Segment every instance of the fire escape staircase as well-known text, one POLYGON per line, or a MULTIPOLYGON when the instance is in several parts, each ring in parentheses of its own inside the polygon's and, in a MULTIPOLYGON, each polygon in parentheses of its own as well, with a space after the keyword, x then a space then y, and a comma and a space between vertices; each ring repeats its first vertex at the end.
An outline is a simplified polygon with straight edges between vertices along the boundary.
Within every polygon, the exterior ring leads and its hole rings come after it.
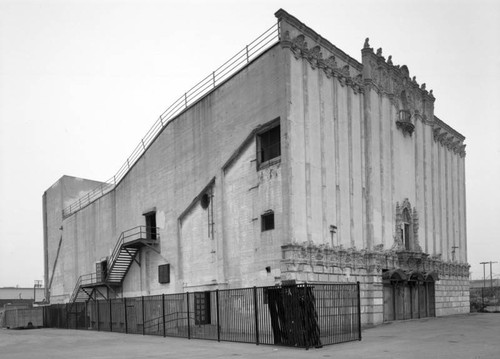
POLYGON ((131 266, 135 261, 140 267, 140 263, 137 259, 137 255, 142 248, 148 247, 158 252, 156 247, 159 240, 159 231, 157 227, 137 226, 121 233, 119 238, 110 257, 104 262, 98 264, 98 268, 96 272, 80 276, 75 286, 74 290, 70 299, 70 303, 85 302, 91 300, 110 299, 110 291, 115 293, 122 285, 123 281, 131 266))

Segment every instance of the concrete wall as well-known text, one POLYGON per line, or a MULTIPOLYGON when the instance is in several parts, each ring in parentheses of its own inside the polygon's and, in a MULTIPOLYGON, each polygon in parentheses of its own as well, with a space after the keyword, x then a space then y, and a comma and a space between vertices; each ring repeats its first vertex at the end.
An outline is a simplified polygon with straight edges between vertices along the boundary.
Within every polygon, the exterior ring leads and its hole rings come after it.
POLYGON ((361 65, 335 48, 317 46, 313 38, 304 35, 295 27, 284 23, 281 28, 288 40, 283 46, 290 48, 287 65, 289 76, 289 89, 290 97, 285 124, 289 145, 285 163, 290 174, 287 178, 289 187, 288 212, 290 227, 289 243, 309 241, 318 244, 340 245, 360 248, 364 246, 363 229, 363 136, 362 131, 363 115, 362 111, 363 97, 359 90, 359 84, 350 81, 359 76, 361 65), (320 58, 336 58, 327 70, 317 64, 320 58), (314 46, 322 54, 312 59, 306 51, 314 46), (332 236, 329 226, 336 226, 339 230, 332 236))
POLYGON ((285 240, 284 236, 282 202, 282 183, 281 164, 277 163, 257 171, 255 157, 256 152, 255 141, 252 141, 241 153, 236 161, 225 169, 223 178, 224 182, 223 204, 224 216, 224 265, 229 286, 236 288, 258 285, 275 285, 275 279, 280 282, 280 272, 279 263, 281 255, 281 246, 285 240), (275 226, 273 230, 261 231, 261 215, 268 211, 274 211, 275 226))
MULTIPOLYGON (((42 199, 43 211, 44 235, 44 256, 45 276, 44 281, 46 285, 46 289, 45 298, 57 300, 57 295, 62 295, 61 300, 63 300, 70 289, 76 283, 76 279, 79 275, 77 270, 79 257, 75 245, 74 237, 64 235, 65 231, 65 223, 63 223, 62 210, 89 191, 101 185, 101 182, 83 179, 70 176, 63 176, 48 189, 45 192, 42 199), (51 288, 51 279, 53 279, 51 288), (59 249, 59 257, 57 254, 59 249)), ((74 231, 76 229, 69 226, 66 230, 74 231)))
POLYGON ((412 216, 412 250, 421 250, 433 256, 441 256, 445 260, 466 263, 464 137, 434 116, 434 99, 433 94, 412 80, 406 67, 395 66, 367 45, 362 52, 363 64, 359 63, 294 19, 291 24, 282 23, 283 40, 282 46, 289 50, 286 64, 289 75, 288 90, 290 98, 284 123, 289 143, 284 164, 288 175, 284 184, 288 197, 284 198, 289 222, 289 243, 309 242, 349 248, 391 248, 401 246, 401 219, 397 207, 406 204, 412 216), (407 110, 411 117, 411 131, 402 128, 398 122, 400 110, 407 110), (338 227, 333 237, 330 229, 332 225, 338 227))
POLYGON ((29 299, 33 300, 34 298, 37 302, 41 302, 45 297, 45 288, 22 288, 8 287, 0 288, 0 299, 29 299))
MULTIPOLYGON (((133 264, 123 283, 123 296, 179 292, 230 283, 226 274, 241 270, 242 279, 233 280, 235 286, 255 285, 259 278, 266 283, 274 283, 274 273, 267 274, 264 267, 269 266, 276 272, 280 257, 270 260, 272 251, 279 253, 283 236, 278 234, 281 227, 281 185, 279 164, 258 173, 255 164, 255 130, 260 126, 281 117, 285 107, 285 88, 284 55, 282 49, 276 46, 265 53, 167 125, 157 138, 114 190, 64 220, 64 246, 58 266, 67 276, 56 275, 52 294, 68 299, 79 275, 95 271, 95 262, 109 255, 122 231, 145 223, 143 213, 156 207, 156 219, 160 237, 159 253, 147 248, 140 251, 139 258, 141 265, 133 264), (240 233, 233 223, 223 226, 225 205, 221 195, 233 198, 240 195, 234 188, 243 176, 252 186, 259 185, 258 189, 252 192, 251 201, 242 205, 240 216, 241 223, 250 223, 255 229, 253 234, 240 233), (207 238, 207 212, 193 203, 202 190, 215 178, 213 189, 213 238, 207 238), (276 230, 260 234, 260 212, 272 208, 276 214, 276 230), (171 263, 171 284, 159 284, 157 280, 158 264, 171 263), (251 143, 244 154, 237 157, 225 174, 221 167, 251 136, 251 143), (236 257, 234 243, 246 250, 236 257), (249 210, 243 213, 245 205, 249 210)), ((57 245, 58 237, 50 235, 50 254, 57 245)), ((48 206, 60 215, 60 209, 50 202, 48 206)))
POLYGON ((362 50, 363 61, 364 95, 364 121, 366 144, 365 150, 366 172, 366 214, 367 218, 366 235, 367 248, 381 244, 385 248, 391 248, 398 244, 396 239, 400 239, 397 205, 406 202, 412 213, 412 221, 415 232, 412 236, 412 250, 420 250, 433 256, 439 256, 446 261, 467 262, 465 204, 464 137, 434 116, 434 96, 424 86, 416 83, 415 78, 411 79, 407 67, 394 65, 379 53, 375 54, 369 45, 362 50), (402 126, 399 116, 399 110, 406 110, 411 116, 411 131, 402 126))

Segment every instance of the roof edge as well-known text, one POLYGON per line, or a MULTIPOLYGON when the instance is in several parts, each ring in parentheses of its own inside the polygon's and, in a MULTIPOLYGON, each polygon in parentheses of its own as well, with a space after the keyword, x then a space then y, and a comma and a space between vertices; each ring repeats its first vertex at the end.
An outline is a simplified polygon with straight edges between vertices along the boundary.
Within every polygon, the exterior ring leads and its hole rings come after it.
POLYGON ((275 16, 279 21, 285 21, 299 30, 309 37, 313 39, 320 45, 324 47, 328 50, 334 53, 341 59, 351 66, 355 68, 360 71, 362 71, 363 67, 362 63, 347 54, 342 50, 334 45, 328 40, 322 36, 292 15, 281 8, 275 12, 275 16))

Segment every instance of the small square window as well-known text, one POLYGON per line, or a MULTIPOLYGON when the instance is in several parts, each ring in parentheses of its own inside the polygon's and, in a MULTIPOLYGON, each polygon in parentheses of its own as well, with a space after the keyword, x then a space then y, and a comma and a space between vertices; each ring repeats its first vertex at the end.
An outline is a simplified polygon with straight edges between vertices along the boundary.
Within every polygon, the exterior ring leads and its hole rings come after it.
POLYGON ((166 283, 170 283, 170 264, 166 264, 158 266, 158 273, 159 283, 165 284, 166 283))
POLYGON ((280 126, 278 125, 262 133, 258 134, 257 146, 257 150, 258 164, 260 165, 281 156, 281 143, 280 126))
POLYGON ((270 211, 271 212, 267 212, 261 216, 261 230, 264 231, 271 230, 275 228, 274 219, 274 212, 270 211))

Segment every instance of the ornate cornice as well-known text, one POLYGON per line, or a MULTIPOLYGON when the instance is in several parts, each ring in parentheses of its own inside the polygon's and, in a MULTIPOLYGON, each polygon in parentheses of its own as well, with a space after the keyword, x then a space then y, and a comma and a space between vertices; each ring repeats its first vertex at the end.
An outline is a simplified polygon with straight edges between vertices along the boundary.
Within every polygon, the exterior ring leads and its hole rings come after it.
POLYGON ((297 35, 295 38, 291 39, 288 31, 285 31, 281 39, 281 46, 284 48, 289 48, 297 60, 302 59, 306 60, 310 65, 312 69, 320 69, 325 73, 328 78, 337 78, 341 86, 351 86, 355 93, 363 93, 364 87, 361 74, 353 77, 350 72, 350 66, 347 64, 341 67, 338 66, 335 56, 331 55, 324 59, 322 51, 322 46, 316 45, 309 49, 309 48, 305 35, 301 34, 297 35))
POLYGON ((280 23, 280 28, 284 28, 283 23, 285 23, 291 26, 302 34, 313 40, 316 44, 320 46, 350 66, 358 71, 362 71, 362 64, 352 57, 347 54, 336 46, 309 27, 293 16, 282 9, 280 9, 274 14, 280 23))
POLYGON ((466 156, 465 146, 466 146, 463 142, 465 137, 449 127, 440 120, 436 118, 433 130, 433 137, 435 142, 438 143, 449 150, 463 158, 466 156))
POLYGON ((305 242, 301 244, 289 244, 282 246, 282 254, 281 267, 282 277, 289 273, 307 272, 334 273, 334 267, 343 271, 347 268, 354 270, 365 270, 369 273, 375 273, 382 274, 383 269, 387 270, 400 269, 404 271, 419 271, 425 273, 437 272, 440 277, 455 277, 468 278, 470 266, 466 263, 447 262, 442 260, 440 255, 434 256, 418 251, 394 250, 384 250, 382 245, 377 246, 374 250, 359 249, 353 248, 331 247, 327 245, 316 245, 310 242, 305 242))
POLYGON ((382 53, 382 48, 377 49, 376 54, 369 44, 369 39, 367 38, 362 49, 363 63, 363 72, 365 80, 371 80, 379 90, 389 94, 400 96, 402 90, 411 91, 411 96, 417 98, 412 100, 417 100, 421 102, 425 101, 433 103, 435 99, 432 91, 426 91, 426 84, 419 85, 416 80, 416 77, 410 78, 408 67, 405 65, 402 66, 393 64, 392 56, 388 57, 387 62, 382 53))

